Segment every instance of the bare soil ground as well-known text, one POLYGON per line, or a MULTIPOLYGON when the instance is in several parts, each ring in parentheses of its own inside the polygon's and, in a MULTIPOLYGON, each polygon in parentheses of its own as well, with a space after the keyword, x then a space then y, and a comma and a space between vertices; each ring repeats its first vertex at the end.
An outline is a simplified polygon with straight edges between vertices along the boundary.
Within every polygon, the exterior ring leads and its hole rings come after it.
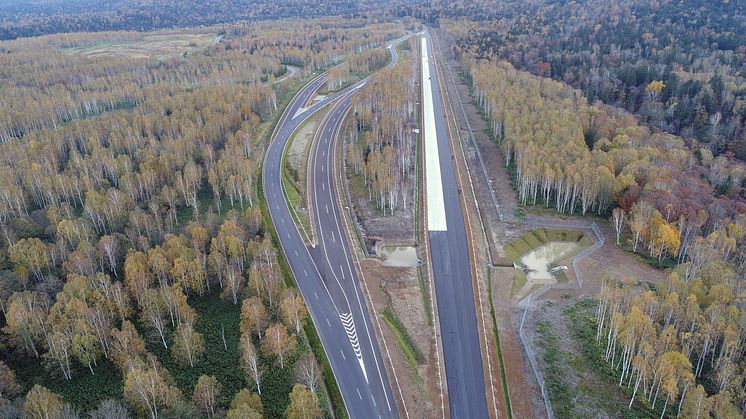
MULTIPOLYGON (((416 270, 412 268, 384 266, 378 259, 366 259, 361 261, 361 265, 371 298, 379 315, 387 308, 392 309, 405 327, 414 344, 425 356, 424 362, 417 365, 416 371, 411 370, 406 359, 398 345, 397 340, 392 330, 382 322, 382 328, 395 369, 398 383, 402 390, 408 414, 414 418, 431 418, 440 416, 439 394, 437 392, 437 372, 434 352, 435 348, 431 326, 427 324, 416 275, 416 270)), ((390 377, 393 381, 393 375, 389 372, 390 377)))
MULTIPOLYGON (((432 326, 428 324, 416 268, 385 266, 379 258, 370 257, 360 260, 362 279, 367 285, 365 289, 375 309, 371 316, 377 315, 382 328, 376 330, 384 355, 388 372, 396 398, 400 401, 400 414, 405 417, 402 407, 406 407, 406 414, 413 418, 433 418, 441 416, 441 393, 437 358, 438 354, 432 326), (385 309, 393 310, 417 349, 424 355, 415 368, 411 367, 394 332, 381 317, 385 309)), ((414 209, 411 205, 407 210, 398 210, 391 214, 384 215, 368 198, 368 194, 361 176, 356 176, 350 171, 344 179, 349 198, 354 209, 355 219, 348 224, 351 238, 359 232, 363 237, 364 243, 353 239, 352 244, 360 254, 371 254, 376 242, 383 241, 388 245, 415 245, 414 224, 414 209)), ((408 201, 413 202, 415 179, 405 181, 405 187, 410 197, 408 201)), ((422 246, 417 246, 418 258, 423 259, 422 246)))
POLYGON ((78 54, 92 57, 97 56, 106 56, 132 58, 136 59, 141 58, 159 57, 173 55, 197 50, 211 45, 215 39, 215 34, 172 33, 174 34, 162 34, 145 36, 142 40, 136 41, 127 41, 119 43, 100 44, 78 48, 73 48, 69 51, 78 54))
MULTIPOLYGON (((407 209, 396 209, 393 214, 384 214, 374 201, 369 200, 368 190, 364 183, 363 175, 357 175, 350 169, 348 173, 348 189, 356 217, 356 224, 365 238, 368 253, 372 253, 375 242, 385 240, 387 244, 408 245, 414 245, 414 215, 413 206, 409 205, 407 209)), ((414 178, 403 181, 403 186, 408 196, 407 202, 414 202, 414 178)))

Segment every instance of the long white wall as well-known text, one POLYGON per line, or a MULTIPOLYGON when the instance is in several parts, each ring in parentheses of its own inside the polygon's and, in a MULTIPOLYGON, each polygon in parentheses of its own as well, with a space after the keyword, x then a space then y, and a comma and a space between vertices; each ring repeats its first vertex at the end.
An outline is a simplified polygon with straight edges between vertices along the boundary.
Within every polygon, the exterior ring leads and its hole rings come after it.
POLYGON ((430 63, 427 46, 427 39, 423 37, 421 41, 421 54, 423 97, 423 131, 425 162, 427 224, 429 231, 446 231, 447 227, 438 146, 438 142, 434 116, 433 97, 430 72, 430 63))

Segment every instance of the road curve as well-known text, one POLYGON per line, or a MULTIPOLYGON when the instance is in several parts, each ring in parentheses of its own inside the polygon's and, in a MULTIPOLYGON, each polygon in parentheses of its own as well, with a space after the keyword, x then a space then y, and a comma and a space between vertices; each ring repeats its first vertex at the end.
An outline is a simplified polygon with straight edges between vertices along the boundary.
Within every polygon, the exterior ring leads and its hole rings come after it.
MULTIPOLYGON (((334 162, 333 141, 348 109, 352 92, 368 83, 365 79, 312 105, 306 106, 326 80, 326 75, 322 74, 311 81, 298 92, 283 113, 273 134, 263 165, 263 187, 270 213, 284 253, 298 284, 317 330, 337 381, 348 413, 353 418, 398 418, 398 412, 365 301, 358 284, 357 274, 337 202, 334 162), (312 158, 312 181, 314 218, 319 238, 317 247, 309 247, 305 245, 293 220, 283 193, 281 178, 283 152, 293 132, 315 112, 330 103, 335 103, 322 122, 312 158)), ((393 57, 390 66, 398 59, 395 47, 396 41, 388 47, 393 57)))

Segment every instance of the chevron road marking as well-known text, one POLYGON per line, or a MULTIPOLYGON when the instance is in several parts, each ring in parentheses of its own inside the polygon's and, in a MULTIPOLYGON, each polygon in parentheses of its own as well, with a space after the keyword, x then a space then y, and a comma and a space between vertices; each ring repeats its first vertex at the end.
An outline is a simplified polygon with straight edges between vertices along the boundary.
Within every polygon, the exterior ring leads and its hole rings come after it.
POLYGON ((356 357, 359 363, 364 376, 367 383, 368 379, 366 369, 363 361, 362 354, 356 331, 353 318, 351 312, 339 314, 341 320, 356 357))

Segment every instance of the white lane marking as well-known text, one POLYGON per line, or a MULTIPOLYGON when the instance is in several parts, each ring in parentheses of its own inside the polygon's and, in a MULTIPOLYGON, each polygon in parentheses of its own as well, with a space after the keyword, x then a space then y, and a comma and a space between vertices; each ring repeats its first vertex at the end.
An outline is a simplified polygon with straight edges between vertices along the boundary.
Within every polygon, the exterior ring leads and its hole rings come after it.
POLYGON ((322 149, 322 156, 325 156, 325 149, 322 149))
POLYGON ((327 204, 325 204, 326 213, 329 214, 329 209, 327 204))
POLYGON ((297 258, 299 256, 298 252, 296 249, 294 252, 297 258))
POLYGON ((305 276, 308 276, 308 272, 304 269, 304 272, 305 276))
POLYGON ((340 350, 340 352, 342 356, 343 359, 346 360, 346 358, 342 350, 340 350))
POLYGON ((331 231, 331 234, 333 242, 336 243, 336 239, 335 238, 334 233, 335 232, 331 231))
POLYGON ((342 274, 342 278, 345 279, 346 279, 342 265, 340 265, 340 270, 342 274))
MULTIPOLYGON (((369 382, 360 347, 351 312, 346 314, 340 314, 345 328, 359 364, 363 373, 366 382, 369 382), (349 324, 344 323, 349 317, 349 324)), ((352 308, 346 292, 335 272, 332 270, 332 274, 339 287, 348 308, 352 308)), ((375 352, 373 353, 375 364, 385 394, 387 393, 375 352)), ((363 322, 368 338, 368 343, 372 346, 372 341, 365 317, 363 315, 363 322)), ((328 250, 326 246, 322 246, 323 251, 327 264, 331 265, 329 258, 328 250)), ((348 259, 346 264, 350 265, 348 250, 343 245, 342 247, 345 255, 348 259)), ((321 218, 319 205, 315 205, 315 211, 319 220, 321 218)), ((338 231, 342 235, 338 219, 333 217, 338 231)), ((338 313, 341 313, 330 293, 329 295, 338 313)), ((359 296, 355 287, 358 304, 362 310, 359 296)), ((314 189, 314 198, 318 203, 317 189, 314 189)), ((319 231, 322 240, 324 240, 324 228, 319 231)), ((331 178, 328 176, 327 182, 329 183, 331 191, 331 178)), ((332 210, 336 215, 336 207, 332 206, 332 210)), ((388 396, 386 396, 387 405, 389 403, 388 396)), ((322 283, 326 288, 326 283, 322 281, 322 283)), ((326 292, 329 293, 328 287, 326 292)))
POLYGON ((347 313, 344 313, 339 316, 341 320, 356 357, 358 361, 364 376, 366 382, 368 382, 368 378, 366 369, 363 361, 361 349, 354 323, 354 320, 351 312, 347 313))
POLYGON ((316 292, 314 291, 315 298, 318 300, 319 300, 319 298, 316 292))
POLYGON ((331 327, 331 324, 328 318, 326 318, 326 321, 329 327, 331 327))
POLYGON ((322 190, 325 191, 325 183, 322 183, 322 190))
POLYGON ((356 390, 360 400, 362 400, 362 398, 361 394, 359 390, 360 389, 356 387, 356 390))
POLYGON ((291 240, 291 237, 289 233, 286 233, 286 234, 289 240, 290 238, 291 240))
POLYGON ((325 167, 322 163, 322 172, 324 172, 325 167))
POLYGON ((372 396, 371 395, 371 399, 373 403, 374 407, 377 407, 377 405, 374 397, 372 396))

